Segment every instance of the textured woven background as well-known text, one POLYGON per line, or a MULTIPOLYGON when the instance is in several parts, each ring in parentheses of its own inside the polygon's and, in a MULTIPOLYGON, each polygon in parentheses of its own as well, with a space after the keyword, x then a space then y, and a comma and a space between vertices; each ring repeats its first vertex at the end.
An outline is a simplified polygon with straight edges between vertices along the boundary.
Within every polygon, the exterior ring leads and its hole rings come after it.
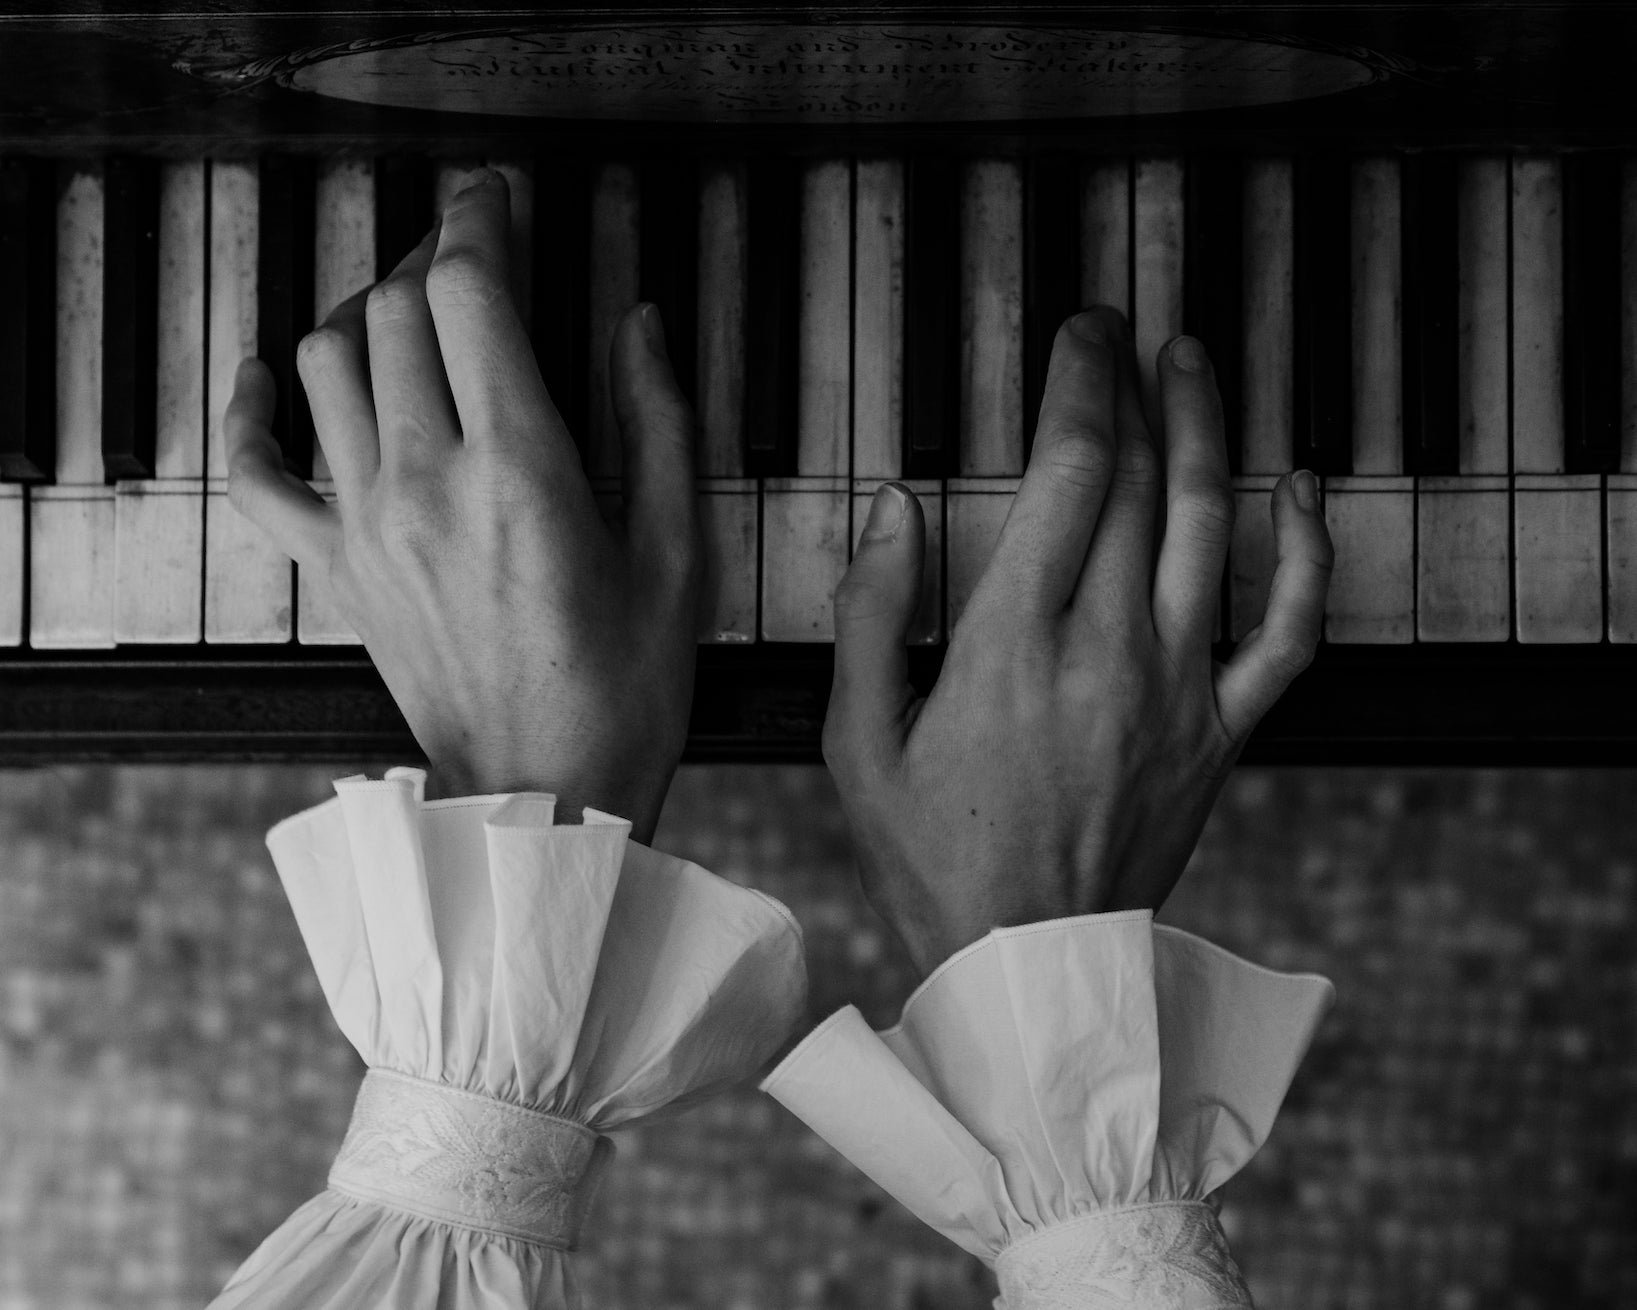
MULTIPOLYGON (((1325 971, 1341 991, 1267 1148, 1225 1191, 1224 1222, 1262 1310, 1631 1310, 1637 1293, 1637 772, 1244 771, 1231 778, 1185 881, 1161 917, 1273 967, 1325 971)), ((283 1215, 321 1186, 362 1068, 330 1021, 261 838, 272 821, 329 795, 327 768, 75 767, 0 774, 0 1310, 158 1310, 202 1304, 283 1215)), ((993 1286, 982 1268, 906 1215, 772 1102, 747 1089, 672 1123, 626 1135, 596 1211, 582 1267, 598 1310, 986 1310, 993 1286)), ((843 822, 822 768, 696 768, 680 773, 657 844, 784 899, 807 928, 815 1018, 852 999, 879 1025, 889 1021, 911 984, 894 944, 856 895, 843 822)))

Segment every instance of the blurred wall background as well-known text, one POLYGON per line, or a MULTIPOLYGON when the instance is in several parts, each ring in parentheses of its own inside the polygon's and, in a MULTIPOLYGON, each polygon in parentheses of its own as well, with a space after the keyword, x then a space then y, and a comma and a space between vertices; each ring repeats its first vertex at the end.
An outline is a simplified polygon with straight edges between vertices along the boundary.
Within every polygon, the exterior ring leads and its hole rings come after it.
MULTIPOLYGON (((1637 1296, 1637 772, 1330 770, 1240 770, 1230 780, 1183 883, 1160 917, 1272 967, 1326 972, 1340 992, 1267 1147, 1224 1192, 1223 1221, 1262 1310, 1631 1310, 1637 1296)), ((318 1188, 344 1131, 362 1065, 331 1022, 261 838, 273 821, 324 798, 343 767, 80 766, 0 773, 0 1310, 165 1310, 204 1303, 267 1232, 318 1188)), ((919 1225, 769 1099, 746 1087, 675 1122, 626 1134, 594 1213, 581 1267, 598 1310, 987 1310, 994 1286, 982 1266, 919 1225)), ((656 844, 785 900, 806 928, 815 1019, 853 1000, 878 1027, 892 1021, 912 982, 893 941, 857 895, 842 818, 823 768, 692 766, 679 773, 656 844)))

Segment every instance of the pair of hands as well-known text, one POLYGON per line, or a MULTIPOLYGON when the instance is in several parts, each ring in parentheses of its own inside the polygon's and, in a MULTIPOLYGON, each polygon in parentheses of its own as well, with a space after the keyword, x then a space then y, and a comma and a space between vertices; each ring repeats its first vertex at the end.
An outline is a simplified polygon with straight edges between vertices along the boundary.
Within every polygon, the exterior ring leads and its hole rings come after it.
MULTIPOLYGON (((1118 908, 1159 907, 1180 875, 1222 782, 1254 725, 1314 654, 1332 554, 1322 517, 1282 479, 1272 501, 1279 559, 1265 621, 1223 665, 1212 660, 1210 636, 1233 515, 1218 394, 1198 344, 1181 338, 1160 354, 1163 453, 1144 420, 1130 338, 1118 313, 1099 307, 1064 325, 1055 342, 1032 458, 992 559, 953 638, 932 696, 918 700, 908 682, 905 636, 915 608, 926 531, 919 502, 896 483, 879 490, 864 541, 836 594, 836 673, 823 744, 852 830, 866 897, 900 935, 921 975, 993 927, 1118 908)), ((270 373, 255 359, 242 363, 226 418, 232 502, 308 571, 327 577, 430 761, 433 794, 555 791, 566 818, 588 805, 631 819, 635 839, 649 842, 687 734, 702 550, 694 501, 693 419, 666 358, 655 310, 635 306, 612 339, 611 395, 623 442, 625 518, 609 526, 597 511, 573 442, 543 385, 508 289, 509 194, 499 175, 482 173, 452 200, 431 234, 386 280, 346 301, 301 344, 297 365, 337 488, 333 506, 284 469, 270 427, 275 398, 270 373)))

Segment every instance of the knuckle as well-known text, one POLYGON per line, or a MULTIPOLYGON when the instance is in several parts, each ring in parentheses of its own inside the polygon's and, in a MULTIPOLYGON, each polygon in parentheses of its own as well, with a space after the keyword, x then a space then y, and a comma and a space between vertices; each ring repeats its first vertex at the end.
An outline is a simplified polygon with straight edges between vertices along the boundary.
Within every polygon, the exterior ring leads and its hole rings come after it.
POLYGON ((366 299, 366 320, 371 324, 396 322, 415 312, 422 295, 420 289, 412 278, 395 274, 371 287, 366 299))
POLYGON ((257 485, 249 463, 245 457, 241 455, 235 457, 230 463, 227 487, 228 502, 237 512, 246 517, 252 517, 258 501, 257 485))
POLYGON ((1285 680, 1292 680, 1309 666, 1315 654, 1315 643, 1306 641, 1289 632, 1275 630, 1264 634, 1266 660, 1276 673, 1285 680))
POLYGON ((1233 495, 1227 488, 1215 483, 1208 483, 1185 488, 1171 496, 1167 512, 1171 521, 1177 523, 1192 539, 1213 544, 1224 544, 1231 539, 1236 513, 1233 495))
POLYGON ((1095 489, 1106 484, 1114 471, 1115 445, 1113 434, 1094 425, 1086 425, 1077 429, 1055 433, 1043 453, 1046 468, 1053 480, 1083 489, 1095 489))
POLYGON ((465 302, 474 300, 485 301, 492 298, 496 284, 495 272, 491 260, 483 253, 469 246, 458 246, 439 252, 432 262, 426 276, 426 295, 440 301, 465 302))
POLYGON ((870 576, 861 570, 854 569, 845 574, 835 587, 834 604, 838 615, 850 623, 865 622, 891 615, 896 609, 895 599, 890 590, 878 579, 870 576))

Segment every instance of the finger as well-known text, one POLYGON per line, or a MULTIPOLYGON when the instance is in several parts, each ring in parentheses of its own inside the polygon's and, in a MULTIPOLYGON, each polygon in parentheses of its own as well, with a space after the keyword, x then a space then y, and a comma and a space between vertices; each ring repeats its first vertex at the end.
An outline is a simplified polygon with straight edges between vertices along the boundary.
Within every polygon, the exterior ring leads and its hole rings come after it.
POLYGON ((315 430, 342 502, 349 502, 374 479, 379 465, 379 443, 368 355, 365 307, 370 288, 364 288, 337 306, 321 325, 301 339, 297 350, 297 371, 308 397, 315 430))
POLYGON ((835 670, 824 735, 826 759, 893 758, 902 749, 907 713, 916 698, 908 676, 907 636, 920 598, 925 545, 925 520, 917 498, 899 483, 887 483, 877 490, 855 557, 834 592, 835 670))
POLYGON ((1203 346, 1191 337, 1178 337, 1160 352, 1158 375, 1164 426, 1165 519, 1152 596, 1154 627, 1169 648, 1208 643, 1214 628, 1222 575, 1232 532, 1234 504, 1229 476, 1220 396, 1203 346))
POLYGON ((672 588, 693 574, 700 553, 694 478, 694 416, 678 385, 666 351, 663 328, 656 306, 640 304, 627 313, 617 327, 611 347, 610 384, 614 411, 621 435, 623 484, 627 538, 640 572, 672 588))
POLYGON ((1086 561, 1076 585, 1073 603, 1076 613, 1101 625, 1115 620, 1151 627, 1151 598, 1154 558, 1154 528, 1160 485, 1159 457, 1144 412, 1131 332, 1122 329, 1114 341, 1117 375, 1114 471, 1096 525, 1086 561))
POLYGON ((503 176, 490 170, 480 170, 445 208, 438 245, 425 284, 455 408, 469 449, 538 448, 542 441, 541 425, 532 416, 544 416, 546 450, 564 471, 579 469, 579 456, 543 384, 530 342, 509 292, 510 196, 503 176), (531 422, 518 422, 518 414, 531 415, 531 422))
POLYGON ((426 283, 441 225, 436 225, 386 279, 370 290, 366 305, 369 363, 373 385, 382 474, 387 477, 435 465, 458 449, 460 428, 429 303, 426 283))
POLYGON ((1114 466, 1118 362, 1112 345, 1123 324, 1117 311, 1100 306, 1074 317, 1060 327, 1054 342, 1031 459, 988 566, 975 589, 968 608, 984 608, 1002 596, 1013 597, 1038 614, 1057 614, 1069 601, 1085 560, 1114 466))
POLYGON ((1224 726, 1233 740, 1241 743, 1293 680, 1309 664, 1318 646, 1334 551, 1314 490, 1311 507, 1298 503, 1289 474, 1276 485, 1271 509, 1275 531, 1277 560, 1264 620, 1240 644, 1230 661, 1216 672, 1216 697, 1224 726))
POLYGON ((336 512, 308 484, 285 469, 279 445, 270 430, 277 393, 271 371, 258 359, 247 358, 239 364, 232 396, 225 411, 224 432, 227 451, 229 500, 235 509, 260 527, 286 554, 304 566, 318 568, 326 566, 337 521, 336 512))

